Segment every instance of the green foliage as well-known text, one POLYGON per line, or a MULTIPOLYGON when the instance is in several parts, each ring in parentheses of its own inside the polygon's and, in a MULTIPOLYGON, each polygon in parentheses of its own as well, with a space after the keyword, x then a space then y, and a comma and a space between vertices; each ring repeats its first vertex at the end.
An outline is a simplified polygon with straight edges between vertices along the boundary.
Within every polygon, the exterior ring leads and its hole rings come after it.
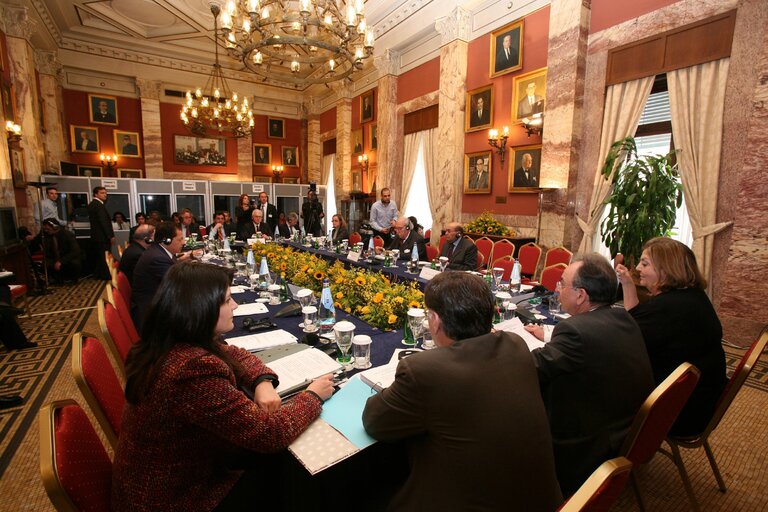
POLYGON ((609 208, 608 215, 602 225, 602 238, 612 254, 622 252, 628 265, 631 269, 640 258, 643 244, 651 238, 668 235, 675 224, 676 211, 682 204, 682 187, 673 151, 666 155, 653 155, 638 157, 634 137, 628 137, 616 142, 612 145, 601 172, 606 179, 611 181, 612 189, 604 202, 609 208))

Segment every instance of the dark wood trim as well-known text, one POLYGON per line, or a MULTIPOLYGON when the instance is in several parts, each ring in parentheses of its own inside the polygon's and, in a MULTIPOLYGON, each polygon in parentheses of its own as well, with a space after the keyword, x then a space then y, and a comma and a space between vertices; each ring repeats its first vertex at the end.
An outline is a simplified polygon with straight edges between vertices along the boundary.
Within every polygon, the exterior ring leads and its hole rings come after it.
POLYGON ((326 156, 337 153, 337 143, 336 138, 332 138, 323 142, 323 156, 326 156))
POLYGON ((433 105, 404 115, 404 135, 410 134, 429 129, 438 127, 439 107, 438 105, 433 105))

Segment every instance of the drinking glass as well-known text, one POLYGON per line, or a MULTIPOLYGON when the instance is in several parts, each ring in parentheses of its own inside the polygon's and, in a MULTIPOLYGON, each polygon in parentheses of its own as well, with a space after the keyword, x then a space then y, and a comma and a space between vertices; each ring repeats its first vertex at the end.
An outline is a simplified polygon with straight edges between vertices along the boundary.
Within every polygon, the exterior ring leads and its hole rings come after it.
POLYGON ((259 281, 260 275, 257 273, 253 273, 249 275, 249 279, 251 284, 251 289, 252 291, 256 291, 258 289, 259 285, 259 281))
POLYGON ((303 331, 309 333, 316 332, 318 328, 316 321, 317 313, 317 308, 314 306, 307 306, 302 308, 303 317, 304 317, 303 327, 303 331))
POLYGON ((439 259, 440 268, 441 272, 444 272, 449 262, 449 258, 445 256, 441 256, 439 259))
POLYGON ((366 335, 355 335, 352 342, 353 344, 354 368, 359 369, 365 369, 371 367, 370 357, 371 353, 371 345, 372 341, 370 337, 366 335))
POLYGON ((436 348, 431 332, 427 328, 424 332, 422 342, 422 349, 427 350, 431 349, 436 348))
POLYGON ((397 266, 397 263, 399 260, 400 251, 398 249, 394 249, 391 251, 392 255, 392 266, 397 266))
POLYGON ((280 297, 281 286, 276 284, 272 284, 268 286, 268 290, 270 295, 269 300, 269 305, 277 305, 281 304, 280 297))
POLYGON ((304 288, 299 290, 298 290, 296 294, 299 302, 302 307, 310 306, 312 304, 313 292, 309 289, 304 288))
POLYGON ((503 276, 504 270, 503 268, 495 267, 492 270, 492 276, 495 288, 498 289, 499 286, 501 282, 503 276))
POLYGON ((555 315, 560 313, 561 307, 560 296, 557 292, 549 297, 549 310, 550 314, 555 315))
POLYGON ((351 365, 353 360, 349 353, 353 340, 355 328, 354 324, 348 321, 341 321, 334 324, 335 339, 340 352, 337 361, 346 367, 351 365))
POLYGON ((424 309, 418 308, 410 308, 407 313, 408 317, 409 327, 413 337, 413 341, 408 340, 404 340, 404 344, 415 347, 417 339, 423 335, 424 329, 423 325, 425 317, 425 313, 424 309))
POLYGON ((507 320, 507 313, 511 299, 511 295, 507 292, 496 292, 496 298, 497 306, 500 310, 501 314, 503 315, 503 319, 507 320))
POLYGON ((235 264, 237 277, 238 276, 245 277, 247 276, 246 268, 246 264, 241 262, 236 262, 235 264))

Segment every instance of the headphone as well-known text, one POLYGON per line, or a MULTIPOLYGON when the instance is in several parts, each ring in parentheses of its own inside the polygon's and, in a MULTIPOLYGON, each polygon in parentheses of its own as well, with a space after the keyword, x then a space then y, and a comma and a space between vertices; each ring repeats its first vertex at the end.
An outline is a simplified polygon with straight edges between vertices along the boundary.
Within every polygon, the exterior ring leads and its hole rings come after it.
POLYGON ((405 227, 408 231, 412 230, 413 229, 413 225, 410 219, 408 219, 408 221, 405 227))
POLYGON ((173 240, 172 238, 165 238, 161 240, 161 243, 167 246, 171 244, 173 240))

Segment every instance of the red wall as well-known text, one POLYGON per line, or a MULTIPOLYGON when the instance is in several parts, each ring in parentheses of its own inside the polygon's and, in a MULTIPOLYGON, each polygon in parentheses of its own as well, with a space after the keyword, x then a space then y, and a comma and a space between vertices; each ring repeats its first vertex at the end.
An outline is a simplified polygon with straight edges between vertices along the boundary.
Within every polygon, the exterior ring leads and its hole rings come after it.
POLYGON ((592 0, 590 25, 589 32, 594 33, 626 21, 640 16, 677 2, 679 0, 592 0))
MULTIPOLYGON (((468 91, 493 83, 493 126, 499 129, 504 126, 509 126, 510 134, 507 144, 507 149, 519 146, 541 144, 541 136, 528 136, 521 126, 512 126, 512 107, 514 77, 545 67, 547 63, 548 37, 550 8, 546 7, 526 17, 523 30, 523 69, 494 78, 489 78, 491 34, 487 34, 470 42, 468 49, 467 90, 468 91)), ((507 151, 503 169, 498 154, 494 153, 491 190, 491 194, 464 194, 462 210, 469 213, 481 213, 485 210, 491 210, 497 214, 514 215, 538 215, 538 195, 527 193, 508 193, 508 174, 510 170, 511 152, 507 151), (506 196, 507 202, 503 204, 495 204, 495 196, 506 196)), ((488 130, 482 130, 465 134, 465 153, 469 153, 488 150, 488 130)))
POLYGON ((332 107, 332 108, 320 114, 320 132, 323 133, 327 132, 336 128, 337 118, 337 112, 336 107, 332 107))
POLYGON ((397 99, 397 103, 399 104, 424 95, 430 92, 439 90, 440 66, 440 58, 437 57, 398 76, 397 99))
MULTIPOLYGON (((285 135, 285 139, 270 138, 267 136, 268 130, 268 116, 260 115, 254 115, 255 126, 251 136, 252 144, 270 144, 272 149, 271 158, 273 165, 280 165, 282 160, 282 146, 292 146, 297 148, 298 156, 298 167, 285 167, 282 177, 300 177, 300 170, 306 156, 301 141, 301 121, 299 120, 282 118, 284 123, 285 135)), ((272 170, 270 165, 253 165, 252 167, 254 176, 273 176, 272 170)))

